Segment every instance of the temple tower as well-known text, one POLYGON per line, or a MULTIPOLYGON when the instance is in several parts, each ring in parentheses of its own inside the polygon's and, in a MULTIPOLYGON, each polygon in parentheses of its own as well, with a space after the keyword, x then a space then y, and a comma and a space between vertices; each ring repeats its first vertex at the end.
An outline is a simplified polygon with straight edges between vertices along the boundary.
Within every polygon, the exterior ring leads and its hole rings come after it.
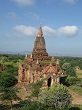
POLYGON ((34 46, 32 54, 33 59, 36 60, 37 58, 41 60, 47 60, 48 58, 48 53, 46 51, 46 47, 45 40, 43 35, 42 26, 40 24, 40 27, 38 31, 38 33, 36 37, 36 39, 34 43, 34 46))

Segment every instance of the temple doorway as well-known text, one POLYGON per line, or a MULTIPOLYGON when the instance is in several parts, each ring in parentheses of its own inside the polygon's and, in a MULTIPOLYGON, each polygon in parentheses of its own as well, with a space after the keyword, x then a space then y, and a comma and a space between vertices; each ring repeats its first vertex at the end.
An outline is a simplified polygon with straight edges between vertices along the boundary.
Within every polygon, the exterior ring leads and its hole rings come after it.
POLYGON ((48 80, 47 84, 49 88, 51 85, 51 76, 48 80))

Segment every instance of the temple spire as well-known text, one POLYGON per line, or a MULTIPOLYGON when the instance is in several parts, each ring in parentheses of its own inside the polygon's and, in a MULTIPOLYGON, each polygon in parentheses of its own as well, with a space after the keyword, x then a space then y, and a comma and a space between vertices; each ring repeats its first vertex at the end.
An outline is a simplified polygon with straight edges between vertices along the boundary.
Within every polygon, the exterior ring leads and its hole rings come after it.
POLYGON ((33 60, 37 60, 37 58, 40 60, 44 60, 49 59, 48 54, 46 51, 46 46, 45 41, 42 30, 42 25, 40 23, 40 25, 37 36, 36 37, 34 44, 33 53, 32 51, 32 56, 33 60))
POLYGON ((42 24, 40 24, 40 28, 39 28, 37 36, 40 37, 44 36, 43 35, 42 26, 42 24))

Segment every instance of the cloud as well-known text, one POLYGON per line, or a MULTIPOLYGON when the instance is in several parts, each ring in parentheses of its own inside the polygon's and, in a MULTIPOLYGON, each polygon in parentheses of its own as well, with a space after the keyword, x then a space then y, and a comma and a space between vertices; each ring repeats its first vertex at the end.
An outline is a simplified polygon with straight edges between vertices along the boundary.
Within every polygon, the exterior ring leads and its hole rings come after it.
POLYGON ((55 2, 62 3, 67 3, 72 4, 76 4, 78 0, 46 0, 46 3, 50 3, 48 4, 53 3, 57 3, 55 2))
POLYGON ((74 4, 78 1, 76 0, 63 0, 63 1, 71 4, 74 4))
MULTIPOLYGON (((61 27, 57 29, 56 30, 51 28, 47 26, 43 26, 42 30, 43 28, 43 32, 44 36, 55 37, 71 37, 76 36, 78 31, 78 27, 74 26, 69 26, 61 27)), ((22 25, 19 25, 14 28, 14 29, 21 34, 26 36, 29 37, 34 36, 35 37, 37 35, 38 31, 35 27, 22 25)))
POLYGON ((53 29, 47 26, 44 26, 43 29, 43 33, 47 36, 56 35, 56 31, 53 29))
POLYGON ((62 27, 57 30, 60 35, 68 36, 71 37, 76 35, 78 30, 78 27, 74 26, 64 26, 66 27, 62 27))
POLYGON ((13 0, 11 1, 15 2, 19 5, 23 6, 27 5, 31 5, 36 1, 34 0, 13 0))
POLYGON ((60 27, 59 29, 55 30, 47 26, 44 26, 43 29, 44 34, 47 36, 64 36, 71 37, 76 36, 76 35, 78 31, 78 27, 74 26, 70 26, 60 27))
POLYGON ((37 29, 31 26, 19 25, 14 28, 14 29, 20 33, 24 35, 29 37, 34 36, 37 34, 37 29))

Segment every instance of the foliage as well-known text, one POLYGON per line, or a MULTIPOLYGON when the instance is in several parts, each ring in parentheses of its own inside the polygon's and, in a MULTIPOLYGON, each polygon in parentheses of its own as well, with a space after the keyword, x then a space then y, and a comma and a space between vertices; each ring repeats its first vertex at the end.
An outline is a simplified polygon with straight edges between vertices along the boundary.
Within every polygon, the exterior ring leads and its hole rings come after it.
POLYGON ((12 110, 12 104, 13 100, 18 100, 19 99, 17 95, 15 94, 18 92, 16 88, 14 88, 14 86, 17 82, 17 79, 12 75, 8 73, 2 73, 4 74, 0 74, 0 80, 1 78, 0 83, 0 93, 1 91, 0 95, 0 99, 3 101, 7 100, 8 102, 9 100, 11 109, 12 110))
POLYGON ((72 76, 76 76, 76 74, 75 69, 71 67, 72 68, 70 68, 66 71, 67 75, 72 76))
POLYGON ((16 84, 17 83, 17 79, 12 75, 8 73, 2 73, 4 74, 0 74, 0 80, 1 78, 0 82, 0 86, 4 88, 10 87, 16 84))
POLYGON ((75 85, 70 86, 71 89, 75 91, 80 95, 82 96, 82 87, 75 85))
POLYGON ((11 110, 12 110, 12 106, 13 100, 19 100, 21 99, 17 96, 16 92, 18 92, 16 88, 6 88, 6 90, 5 88, 1 94, 0 93, 0 98, 2 101, 6 101, 6 99, 9 103, 10 101, 10 106, 11 110))
POLYGON ((65 71, 69 70, 71 68, 71 64, 69 63, 65 63, 62 65, 62 69, 65 71))
POLYGON ((76 85, 80 87, 82 87, 82 78, 78 78, 77 83, 76 85))
POLYGON ((1 69, 0 73, 3 72, 7 72, 11 74, 13 73, 13 75, 17 76, 18 70, 18 64, 19 60, 22 60, 23 62, 24 56, 25 55, 12 55, 2 54, 4 55, 0 55, 0 63, 1 67, 0 65, 1 69))
POLYGON ((65 76, 61 76, 60 79, 60 84, 66 85, 66 83, 67 75, 65 76))
POLYGON ((68 109, 71 110, 82 110, 82 105, 73 105, 68 109))
POLYGON ((62 69, 67 73, 65 74, 72 76, 76 76, 76 73, 74 68, 70 66, 72 65, 69 63, 65 63, 62 65, 62 69))
POLYGON ((19 98, 16 94, 16 92, 18 92, 17 88, 13 87, 14 88, 10 87, 12 88, 7 88, 2 92, 0 96, 2 96, 0 98, 4 101, 5 100, 9 100, 10 101, 19 99, 19 98))
POLYGON ((55 110, 52 108, 46 107, 45 105, 37 101, 29 101, 31 100, 27 101, 27 104, 19 109, 19 108, 13 110, 55 110))
POLYGON ((81 67, 79 68, 82 69, 82 58, 80 57, 67 57, 69 56, 65 57, 64 56, 60 57, 57 57, 55 56, 56 59, 60 59, 60 66, 63 67, 61 66, 65 63, 70 63, 71 64, 71 68, 72 66, 73 68, 77 66, 81 67))
POLYGON ((75 85, 77 83, 78 79, 77 77, 67 77, 66 82, 70 85, 75 85))
POLYGON ((29 101, 27 105, 22 109, 25 110, 46 110, 44 106, 40 103, 39 102, 35 102, 29 101))
POLYGON ((39 81, 36 83, 32 85, 32 92, 31 96, 33 97, 37 97, 38 99, 38 94, 39 94, 41 86, 42 86, 43 80, 39 81))
POLYGON ((12 74, 17 76, 18 74, 18 67, 14 67, 13 65, 7 65, 7 69, 8 67, 7 72, 10 73, 14 73, 12 74))
POLYGON ((62 85, 58 84, 54 84, 49 90, 45 89, 46 90, 42 90, 42 91, 39 95, 39 99, 41 103, 45 104, 45 106, 52 108, 56 110, 64 110, 68 109, 69 105, 71 105, 72 98, 71 97, 71 96, 66 88, 62 85))

